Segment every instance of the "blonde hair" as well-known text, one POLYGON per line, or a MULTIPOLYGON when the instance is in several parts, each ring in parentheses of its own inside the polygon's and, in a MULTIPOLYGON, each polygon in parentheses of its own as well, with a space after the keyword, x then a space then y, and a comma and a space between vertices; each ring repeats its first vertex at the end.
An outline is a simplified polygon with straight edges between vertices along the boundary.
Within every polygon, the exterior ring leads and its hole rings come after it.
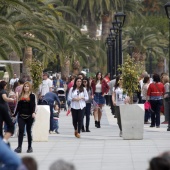
POLYGON ((165 84, 169 82, 169 76, 168 75, 164 75, 163 78, 163 83, 165 84))
POLYGON ((29 95, 30 95, 32 91, 32 87, 31 83, 27 81, 27 82, 24 83, 23 86, 21 93, 19 97, 19 100, 21 100, 21 99, 24 95, 25 94, 24 87, 26 85, 30 86, 29 87, 29 95))

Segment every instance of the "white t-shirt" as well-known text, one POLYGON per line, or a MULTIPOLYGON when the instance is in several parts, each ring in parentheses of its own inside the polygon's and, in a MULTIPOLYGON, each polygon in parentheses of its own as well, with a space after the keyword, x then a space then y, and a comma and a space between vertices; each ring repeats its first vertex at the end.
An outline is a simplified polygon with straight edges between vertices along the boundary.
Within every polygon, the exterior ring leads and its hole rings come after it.
POLYGON ((10 85, 13 86, 15 82, 18 82, 19 78, 14 78, 16 79, 12 78, 10 81, 10 85))
POLYGON ((52 86, 52 80, 48 79, 44 80, 43 80, 41 85, 40 86, 39 91, 41 94, 41 96, 43 96, 50 91, 50 89, 52 86))
POLYGON ((114 86, 113 89, 114 94, 115 92, 115 97, 116 105, 118 106, 122 104, 125 104, 124 101, 127 96, 126 94, 123 94, 123 89, 119 87, 116 88, 116 90, 114 86))

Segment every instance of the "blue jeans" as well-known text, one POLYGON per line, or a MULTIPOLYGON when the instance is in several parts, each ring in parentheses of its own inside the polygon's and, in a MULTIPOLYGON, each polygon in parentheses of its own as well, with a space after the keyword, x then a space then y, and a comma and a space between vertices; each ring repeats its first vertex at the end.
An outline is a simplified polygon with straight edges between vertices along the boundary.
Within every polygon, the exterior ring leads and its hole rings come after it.
POLYGON ((59 123, 58 119, 54 119, 53 121, 54 125, 53 123, 53 129, 56 131, 58 131, 59 127, 59 123))
POLYGON ((91 103, 86 103, 85 111, 83 117, 83 118, 82 126, 84 126, 84 116, 86 116, 86 127, 88 130, 90 121, 91 107, 91 103))
POLYGON ((21 165, 21 161, 19 157, 12 151, 10 149, 7 145, 7 143, 6 145, 0 137, 0 162, 4 163, 3 164, 3 166, 2 168, 0 164, 0 169, 3 170, 17 170, 20 165, 21 165))
POLYGON ((161 125, 160 124, 160 110, 163 103, 163 101, 161 100, 150 100, 151 107, 153 111, 151 114, 151 125, 154 126, 156 125, 157 126, 161 125))

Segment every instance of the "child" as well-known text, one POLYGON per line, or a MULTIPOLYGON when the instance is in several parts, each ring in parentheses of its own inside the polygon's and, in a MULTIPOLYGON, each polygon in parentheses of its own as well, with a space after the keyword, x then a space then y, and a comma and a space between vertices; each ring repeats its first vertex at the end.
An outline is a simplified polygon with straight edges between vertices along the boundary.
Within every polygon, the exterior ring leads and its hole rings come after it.
POLYGON ((59 117, 59 111, 60 113, 59 107, 56 103, 54 106, 53 112, 53 116, 54 122, 53 120, 54 125, 53 123, 53 128, 54 130, 52 131, 56 133, 59 134, 58 130, 59 128, 59 121, 58 123, 59 117))

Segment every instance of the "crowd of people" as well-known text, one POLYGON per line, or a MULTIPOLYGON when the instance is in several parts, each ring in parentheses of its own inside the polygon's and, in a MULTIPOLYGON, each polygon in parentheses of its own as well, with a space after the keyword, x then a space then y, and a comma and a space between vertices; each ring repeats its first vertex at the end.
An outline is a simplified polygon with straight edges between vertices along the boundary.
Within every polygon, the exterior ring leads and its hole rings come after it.
MULTIPOLYGON (((0 81, 0 137, 2 138, 3 142, 9 145, 8 139, 14 134, 18 134, 18 146, 14 151, 18 153, 22 153, 22 144, 24 136, 27 132, 28 144, 27 154, 33 152, 32 143, 32 135, 31 131, 36 115, 36 107, 37 103, 41 105, 49 105, 50 109, 50 121, 49 134, 59 134, 59 116, 61 108, 65 111, 67 116, 70 114, 72 115, 72 122, 74 130, 74 135, 77 139, 81 137, 81 132, 90 132, 90 116, 94 115, 94 123, 96 128, 101 128, 101 121, 104 104, 110 105, 111 111, 114 116, 117 120, 118 126, 120 130, 120 138, 122 135, 122 129, 120 111, 119 106, 123 104, 130 104, 130 97, 123 90, 123 77, 120 75, 116 76, 111 81, 109 73, 103 77, 102 72, 97 72, 94 78, 87 77, 84 73, 80 73, 76 76, 71 76, 68 79, 62 78, 58 75, 53 77, 49 76, 45 71, 43 74, 42 83, 40 84, 37 97, 32 91, 32 81, 29 76, 18 78, 15 73, 13 77, 9 82, 0 81), (63 89, 64 95, 59 95, 59 90, 63 89), (17 129, 15 124, 18 124, 18 132, 14 133, 17 129)), ((139 89, 136 93, 137 97, 136 103, 149 103, 151 107, 149 108, 145 108, 144 124, 150 124, 150 127, 154 127, 159 128, 161 123, 160 118, 160 113, 164 107, 165 122, 161 122, 167 124, 169 120, 169 114, 170 106, 167 99, 169 94, 169 76, 164 73, 160 76, 158 74, 154 74, 152 78, 144 71, 139 80, 139 89)))

